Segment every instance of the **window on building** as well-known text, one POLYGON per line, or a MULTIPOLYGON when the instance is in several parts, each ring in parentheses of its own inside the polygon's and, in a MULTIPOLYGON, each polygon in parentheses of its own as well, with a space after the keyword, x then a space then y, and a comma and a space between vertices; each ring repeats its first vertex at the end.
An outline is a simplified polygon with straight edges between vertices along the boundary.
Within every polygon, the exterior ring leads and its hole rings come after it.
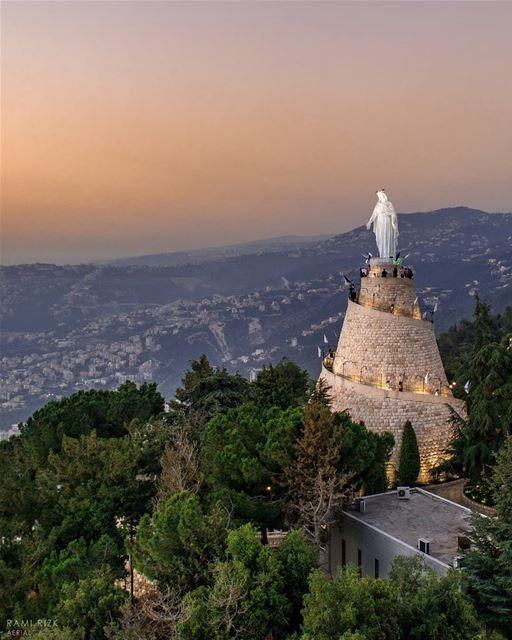
POLYGON ((376 557, 374 560, 374 576, 375 578, 379 578, 379 561, 376 557))
POLYGON ((342 566, 345 566, 346 564, 346 542, 343 538, 341 544, 341 553, 342 557, 341 562, 342 562, 342 566))

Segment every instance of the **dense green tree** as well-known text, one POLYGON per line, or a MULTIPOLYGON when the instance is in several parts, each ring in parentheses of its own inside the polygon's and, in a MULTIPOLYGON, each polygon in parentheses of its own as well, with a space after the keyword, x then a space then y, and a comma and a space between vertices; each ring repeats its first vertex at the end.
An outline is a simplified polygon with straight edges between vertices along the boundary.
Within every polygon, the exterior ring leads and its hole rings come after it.
POLYGON ((461 589, 460 574, 451 570, 446 577, 441 577, 425 567, 420 558, 398 558, 387 580, 360 576, 357 568, 353 566, 339 569, 332 579, 320 570, 312 574, 309 593, 304 598, 304 619, 302 640, 338 640, 356 637, 374 640, 473 640, 481 636, 482 630, 472 605, 461 589))
POLYGON ((330 385, 326 382, 324 378, 320 378, 314 387, 313 391, 310 398, 310 402, 318 404, 323 404, 329 408, 331 402, 332 396, 332 389, 330 385))
POLYGON ((183 616, 178 635, 185 640, 226 640, 233 638, 260 640, 271 637, 277 640, 284 638, 288 632, 297 630, 300 621, 299 606, 307 586, 307 577, 315 564, 314 555, 300 533, 290 534, 290 541, 285 540, 275 552, 261 542, 258 532, 248 524, 229 533, 227 546, 226 559, 218 562, 213 568, 213 584, 186 595, 183 605, 183 616))
POLYGON ((324 404, 311 403, 305 408, 302 434, 294 444, 294 456, 285 468, 286 496, 286 509, 288 521, 295 526, 303 527, 309 539, 318 549, 327 542, 329 526, 334 522, 336 512, 343 503, 351 484, 351 476, 343 469, 342 446, 342 436, 343 428, 337 419, 324 404))
POLYGON ((262 371, 258 374, 254 384, 256 401, 260 406, 267 407, 278 407, 284 410, 290 407, 304 405, 308 399, 308 392, 311 386, 309 376, 307 372, 288 360, 284 359, 275 366, 271 364, 264 367, 262 371))
POLYGON ((253 403, 247 403, 213 419, 207 424, 202 441, 202 468, 206 483, 210 490, 210 498, 233 506, 235 517, 259 523, 263 526, 275 526, 279 521, 281 513, 279 498, 283 495, 279 480, 283 466, 290 461, 293 445, 301 429, 303 411, 299 408, 290 408, 284 411, 276 407, 264 409, 253 403))
POLYGON ((334 420, 342 426, 342 469, 352 476, 351 482, 353 487, 358 490, 363 486, 369 485, 373 490, 386 491, 386 485, 383 476, 394 446, 394 436, 388 432, 380 434, 369 431, 362 422, 354 422, 346 412, 334 414, 334 420))
POLYGON ((398 477, 401 484, 408 485, 413 485, 416 481, 418 477, 420 469, 420 458, 416 435, 413 426, 409 420, 405 423, 403 431, 399 455, 398 477))
POLYGON ((428 471, 434 477, 438 477, 444 475, 449 478, 463 476, 464 472, 465 437, 464 432, 466 421, 452 406, 450 409, 451 414, 450 418, 452 433, 452 438, 445 452, 446 458, 440 463, 428 471))
POLYGON ((158 417, 164 411, 164 400, 157 390, 157 385, 153 383, 146 383, 138 387, 132 382, 127 381, 115 391, 97 390, 81 391, 57 401, 53 401, 36 411, 21 428, 21 443, 38 461, 44 463, 50 451, 57 453, 60 449, 63 436, 78 438, 94 431, 100 437, 118 437, 126 434, 126 425, 137 419, 142 422, 148 421, 151 417, 158 417))
POLYGON ((382 462, 377 462, 373 469, 369 469, 364 484, 364 495, 372 495, 387 492, 389 484, 387 475, 385 461, 382 462))
POLYGON ((12 438, 8 441, 0 441, 0 628, 4 619, 12 618, 18 603, 23 602, 27 594, 33 587, 32 574, 23 567, 34 555, 31 550, 30 539, 32 531, 39 509, 37 494, 34 490, 33 471, 25 459, 19 438, 12 438))
POLYGON ((397 620, 400 630, 400 637, 404 640, 473 640, 479 637, 482 630, 475 611, 470 601, 464 593, 461 585, 462 579, 461 573, 451 569, 446 576, 442 577, 426 567, 422 559, 417 557, 397 557, 388 578, 392 586, 397 607, 397 620))
POLYGON ((481 301, 477 293, 475 297, 474 322, 474 332, 475 336, 474 349, 474 353, 479 351, 488 344, 496 340, 497 336, 497 329, 496 324, 490 312, 490 304, 484 301, 481 301))
POLYGON ((302 640, 339 640, 347 638, 347 633, 358 633, 367 640, 397 640, 401 637, 398 622, 398 604, 394 597, 392 584, 384 580, 377 580, 367 577, 360 578, 357 567, 349 566, 338 570, 332 580, 323 570, 318 570, 313 573, 310 580, 310 589, 304 598, 304 618, 302 640))
MULTIPOLYGON (((48 404, 33 414, 22 428, 21 436, 0 443, 0 525, 3 529, 9 522, 16 525, 21 533, 29 531, 39 515, 42 506, 40 496, 34 489, 36 478, 48 465, 48 453, 59 454, 63 437, 78 439, 82 435, 93 433, 102 438, 132 436, 154 445, 157 430, 146 425, 156 424, 147 420, 150 415, 162 412, 164 400, 156 390, 156 385, 148 384, 138 388, 132 383, 127 383, 115 391, 101 391, 81 392, 48 404)), ((161 455, 154 446, 145 445, 138 448, 137 459, 141 461, 141 455, 147 453, 145 471, 154 473, 158 472, 158 461, 161 455)))
POLYGON ((187 405, 191 403, 191 396, 195 388, 199 383, 213 375, 215 370, 210 363, 206 355, 202 354, 198 360, 191 360, 190 367, 185 373, 182 379, 182 386, 177 389, 175 393, 175 396, 179 403, 187 405))
POLYGON ((150 472, 153 461, 147 451, 157 451, 156 462, 160 457, 163 446, 158 424, 141 426, 133 433, 123 438, 98 438, 95 432, 77 439, 64 436, 60 453, 48 455, 48 467, 38 472, 37 485, 41 507, 38 518, 39 524, 47 534, 65 546, 71 540, 82 537, 87 541, 96 539, 104 533, 116 538, 121 537, 117 519, 130 519, 136 521, 146 510, 156 491, 155 476, 150 472))
POLYGON ((186 415, 189 423, 196 425, 196 431, 200 434, 205 424, 212 418, 240 405, 252 397, 252 388, 249 382, 239 374, 229 374, 225 368, 215 368, 211 366, 206 356, 202 355, 199 360, 192 360, 190 369, 185 374, 182 380, 182 387, 178 388, 175 394, 176 398, 172 405, 175 410, 186 415))
POLYGON ((179 588, 183 593, 208 582, 210 566, 223 552, 229 519, 229 514, 219 505, 214 505, 208 513, 204 510, 197 495, 184 491, 168 498, 165 502, 160 503, 151 517, 148 513, 142 518, 133 547, 133 553, 136 565, 144 574, 165 584, 179 588))
MULTIPOLYGON (((389 581, 361 578, 349 568, 333 579, 314 572, 308 596, 308 578, 337 509, 352 491, 378 492, 386 489, 385 470, 393 444, 392 434, 376 435, 345 413, 329 412, 329 389, 320 385, 309 395, 307 374, 287 361, 265 369, 254 384, 215 367, 203 356, 186 372, 172 412, 158 421, 164 402, 154 385, 123 384, 117 391, 79 393, 41 409, 24 426, 20 437, 0 444, 0 617, 54 618, 60 626, 39 636, 63 640, 137 639, 162 640, 176 636, 183 640, 265 640, 297 640, 303 623, 303 640, 342 639, 453 640, 479 637, 480 629, 454 572, 441 579, 412 561, 397 562, 389 581), (132 557, 143 574, 158 581, 144 598, 132 599, 119 586, 132 557), (288 523, 301 528, 291 531, 276 550, 264 544, 261 529, 283 525, 285 506, 288 523)), ((489 623, 506 630, 510 618, 512 513, 512 445, 507 444, 498 458, 494 491, 501 485, 498 515, 475 525, 475 549, 468 557, 469 592, 489 623)), ((510 429, 510 358, 512 354, 505 336, 500 344, 490 341, 472 358, 468 424, 461 427, 462 458, 479 438, 489 445, 488 470, 510 429)), ((487 340, 486 326, 494 326, 487 309, 470 326, 487 340)), ((496 326, 503 328, 507 320, 504 315, 496 326)))
POLYGON ((292 530, 286 536, 279 546, 277 552, 277 559, 280 574, 283 578, 283 592, 289 603, 287 618, 286 631, 290 633, 299 629, 302 621, 302 613, 303 599, 309 588, 309 576, 317 564, 315 550, 306 540, 304 534, 301 530, 292 530))
POLYGON ((471 320, 463 319, 456 324, 452 326, 438 337, 438 345, 448 380, 457 383, 453 390, 455 395, 460 398, 465 398, 464 386, 467 380, 467 371, 469 363, 474 351, 475 337, 474 323, 471 320))
POLYGON ((383 467, 389 456, 393 443, 391 434, 378 435, 368 432, 362 423, 354 423, 346 413, 332 413, 325 404, 310 402, 304 410, 302 433, 293 445, 293 456, 284 468, 287 519, 292 525, 303 527, 308 537, 318 549, 327 541, 329 527, 334 521, 336 513, 351 492, 361 487, 366 480, 370 484, 376 479, 375 470, 383 467))
POLYGON ((82 635, 86 640, 101 640, 105 639, 104 627, 118 616, 119 609, 127 594, 114 584, 114 573, 108 568, 98 570, 94 570, 76 583, 66 583, 62 589, 62 596, 56 608, 56 620, 64 626, 72 628, 79 638, 82 635))
POLYGON ((49 572, 47 563, 71 565, 79 542, 89 548, 105 536, 114 541, 115 552, 108 554, 108 563, 100 567, 80 560, 79 564, 88 571, 81 574, 65 576, 70 591, 94 572, 117 575, 123 572, 126 555, 123 542, 132 535, 141 515, 149 508, 156 491, 155 477, 158 472, 166 431, 158 422, 141 423, 135 420, 126 426, 124 437, 98 437, 95 431, 78 438, 63 436, 59 453, 50 453, 47 460, 35 469, 35 481, 24 481, 33 475, 32 470, 23 465, 23 439, 16 438, 0 450, 2 455, 12 453, 15 471, 7 476, 8 484, 0 490, 0 520, 2 524, 0 543, 0 613, 6 617, 21 616, 46 617, 50 609, 57 610, 61 603, 60 577, 49 572), (30 491, 30 509, 21 502, 19 515, 9 500, 8 488, 12 489, 11 500, 16 499, 17 491, 30 491), (47 595, 51 590, 56 594, 53 600, 47 595), (49 575, 54 575, 56 582, 51 581, 49 575))
POLYGON ((468 379, 468 372, 471 360, 482 347, 492 342, 499 342, 502 336, 512 331, 512 307, 507 307, 502 315, 490 315, 489 305, 483 302, 477 297, 475 301, 475 307, 472 320, 464 319, 457 323, 439 336, 438 341, 440 351, 448 379, 452 382, 456 382, 453 391, 456 396, 463 399, 467 398, 463 387, 468 379))
MULTIPOLYGON (((57 618, 65 608, 69 606, 69 597, 82 581, 86 581, 92 574, 97 579, 101 576, 110 581, 110 587, 104 592, 119 599, 122 595, 114 586, 115 580, 121 578, 124 573, 124 568, 118 560, 122 552, 118 543, 104 533, 97 541, 87 544, 83 538, 71 541, 66 548, 58 552, 53 550, 44 560, 37 576, 37 608, 40 613, 51 618, 57 618)), ((62 624, 72 624, 77 628, 81 626, 85 629, 90 625, 86 620, 70 620, 65 616, 58 621, 62 624)), ((86 619, 90 615, 94 616, 99 612, 91 605, 91 611, 87 612, 86 619)), ((113 608, 110 616, 115 617, 117 609, 113 608)), ((105 616, 108 612, 104 611, 102 615, 105 616)))
POLYGON ((512 427, 512 353, 507 335, 512 331, 512 307, 508 307, 502 315, 491 316, 489 305, 477 298, 473 322, 463 321, 439 337, 439 345, 449 378, 457 382, 454 393, 466 401, 468 418, 466 424, 454 424, 454 437, 447 452, 450 457, 434 471, 464 474, 482 497, 486 494, 485 481, 491 470, 496 454, 512 427))
POLYGON ((471 361, 470 372, 471 389, 467 399, 468 421, 463 431, 464 439, 464 453, 465 471, 474 482, 494 464, 494 456, 502 444, 507 434, 512 433, 512 351, 493 342, 479 350, 471 361))
POLYGON ((512 436, 508 436, 498 455, 492 478, 491 486, 496 508, 496 514, 486 518, 479 516, 473 517, 472 548, 465 558, 465 571, 469 584, 468 592, 483 619, 491 625, 502 630, 509 638, 512 627, 512 436))
MULTIPOLYGON (((394 438, 392 434, 388 432, 380 434, 376 434, 365 429, 363 424, 359 423, 356 427, 360 430, 364 430, 364 437, 361 442, 366 445, 367 452, 366 456, 360 455, 358 469, 359 485, 362 479, 364 493, 368 495, 382 493, 388 490, 387 468, 390 456, 394 446, 394 438)), ((348 452, 344 455, 349 455, 348 452)))

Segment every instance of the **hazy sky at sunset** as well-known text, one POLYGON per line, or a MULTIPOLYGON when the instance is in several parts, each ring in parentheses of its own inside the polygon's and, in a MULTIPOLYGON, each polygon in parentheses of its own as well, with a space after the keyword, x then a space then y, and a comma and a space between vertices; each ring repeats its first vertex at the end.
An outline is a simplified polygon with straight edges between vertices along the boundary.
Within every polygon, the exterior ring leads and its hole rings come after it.
POLYGON ((59 263, 190 248, 289 234, 340 233, 366 221, 375 202, 374 189, 385 185, 398 211, 424 210, 461 204, 493 211, 512 211, 512 38, 512 2, 99 2, 37 2, 3 1, 2 6, 2 193, 2 262, 50 261, 59 263))

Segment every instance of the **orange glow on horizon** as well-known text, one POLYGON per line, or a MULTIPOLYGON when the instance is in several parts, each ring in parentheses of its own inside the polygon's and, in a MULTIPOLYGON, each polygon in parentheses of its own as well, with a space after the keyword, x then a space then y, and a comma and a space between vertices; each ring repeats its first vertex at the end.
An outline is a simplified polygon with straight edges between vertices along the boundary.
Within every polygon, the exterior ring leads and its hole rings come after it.
POLYGON ((197 247, 286 234, 314 234, 345 231, 366 221, 373 206, 375 185, 385 184, 398 211, 424 210, 461 204, 492 211, 511 210, 509 190, 512 171, 512 87, 507 81, 512 48, 509 33, 512 3, 278 3, 46 2, 2 3, 2 261, 77 261, 197 247))

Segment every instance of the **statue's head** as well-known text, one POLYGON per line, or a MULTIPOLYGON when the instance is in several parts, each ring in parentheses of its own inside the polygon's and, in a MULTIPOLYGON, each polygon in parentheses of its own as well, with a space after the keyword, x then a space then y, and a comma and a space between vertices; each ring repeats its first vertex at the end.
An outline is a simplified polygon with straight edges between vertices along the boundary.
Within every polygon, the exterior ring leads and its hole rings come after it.
POLYGON ((384 187, 376 192, 378 199, 380 202, 384 202, 388 200, 384 187))

